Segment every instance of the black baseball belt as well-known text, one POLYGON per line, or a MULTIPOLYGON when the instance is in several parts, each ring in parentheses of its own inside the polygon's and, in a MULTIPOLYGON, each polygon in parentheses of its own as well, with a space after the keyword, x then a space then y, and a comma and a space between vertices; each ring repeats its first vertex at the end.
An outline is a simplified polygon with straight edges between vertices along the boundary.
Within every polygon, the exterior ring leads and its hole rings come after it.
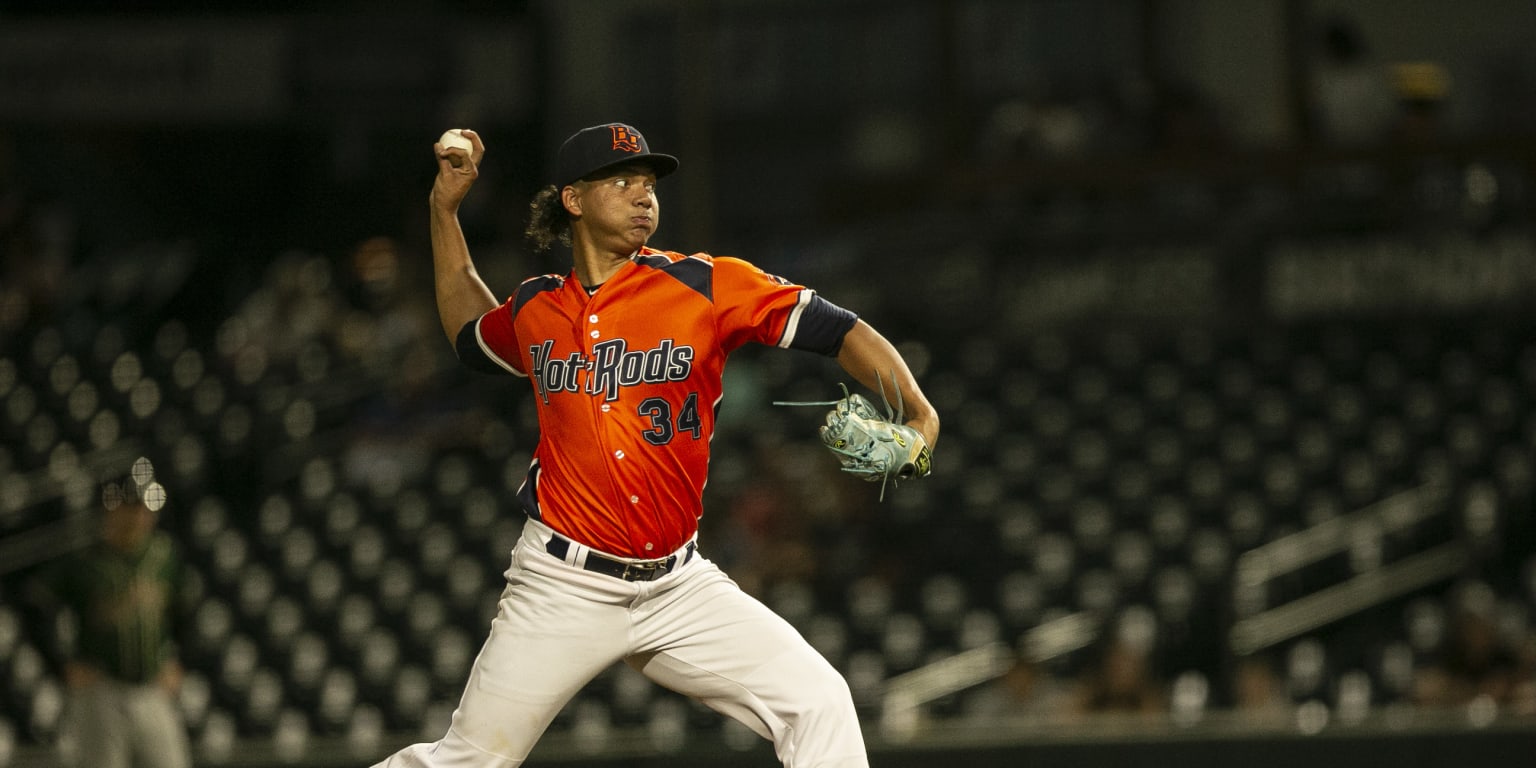
MULTIPOLYGON (((632 582, 639 582, 655 580, 688 562, 696 551, 696 542, 690 540, 683 553, 656 560, 644 561, 625 561, 606 556, 589 548, 583 567, 585 570, 632 582)), ((572 542, 560 535, 552 534, 545 548, 549 554, 564 561, 568 555, 572 542)))

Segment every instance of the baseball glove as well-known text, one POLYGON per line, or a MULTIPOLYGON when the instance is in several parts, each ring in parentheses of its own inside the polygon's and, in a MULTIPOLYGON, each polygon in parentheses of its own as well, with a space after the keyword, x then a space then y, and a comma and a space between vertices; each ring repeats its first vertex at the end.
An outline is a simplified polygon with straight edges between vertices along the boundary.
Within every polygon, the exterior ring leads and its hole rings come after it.
POLYGON ((850 394, 845 385, 840 385, 845 396, 839 400, 814 402, 791 402, 775 401, 776 405, 805 406, 828 405, 833 406, 819 430, 820 439, 838 458, 843 470, 871 482, 881 482, 881 499, 883 500, 885 484, 928 475, 931 471, 931 453, 924 438, 917 430, 903 424, 898 389, 898 407, 893 412, 887 399, 884 415, 869 400, 858 394, 850 394))

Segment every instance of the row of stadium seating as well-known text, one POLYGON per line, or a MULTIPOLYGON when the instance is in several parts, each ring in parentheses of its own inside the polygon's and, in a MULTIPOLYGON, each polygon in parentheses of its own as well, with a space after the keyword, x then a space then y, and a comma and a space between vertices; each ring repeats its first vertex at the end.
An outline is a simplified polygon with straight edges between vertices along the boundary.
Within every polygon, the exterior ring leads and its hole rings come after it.
MULTIPOLYGON (((1132 326, 914 339, 903 347, 947 421, 934 477, 877 494, 835 472, 809 436, 815 415, 768 405, 772 400, 822 400, 837 375, 823 359, 746 351, 733 366, 709 490, 703 549, 804 632, 849 679, 861 708, 878 717, 885 681, 947 655, 999 643, 1017 649, 1028 630, 1072 614, 1090 616, 1103 637, 1135 636, 1151 655, 1153 674, 1185 711, 1235 705, 1236 660, 1226 641, 1236 608, 1235 565, 1241 553, 1417 488, 1438 490, 1423 521, 1327 561, 1259 595, 1257 611, 1366 573, 1446 541, 1465 541, 1473 555, 1462 575, 1473 588, 1454 595, 1439 583, 1269 648, 1285 700, 1346 710, 1414 702, 1417 673, 1434 663, 1468 593, 1512 648, 1527 642, 1536 604, 1536 559, 1513 543, 1528 535, 1536 454, 1536 344, 1508 318, 1424 317, 1414 319, 1141 330, 1132 326)), ((194 575, 182 704, 194 733, 214 752, 238 738, 293 740, 330 735, 372 744, 387 734, 440 732, 483 635, 521 519, 510 503, 538 432, 525 399, 489 395, 509 384, 458 372, 432 324, 409 305, 382 313, 346 305, 317 256, 278 259, 265 283, 206 339, 180 318, 56 326, 39 319, 0 346, 0 538, 90 515, 95 503, 93 470, 125 442, 157 460, 173 498, 164 523, 176 533, 194 575), (365 338, 368 329, 393 328, 391 339, 365 338)), ((0 612, 0 735, 43 743, 55 735, 63 701, 48 622, 28 611, 26 569, 7 572, 0 612)), ((714 715, 646 683, 620 664, 583 691, 553 727, 578 734, 646 726, 669 744, 721 725, 714 715)), ((1101 644, 1086 643, 1041 661, 1045 672, 1066 682, 1091 677, 1101 644)), ((988 708, 986 687, 936 701, 935 715, 958 718, 988 708)))

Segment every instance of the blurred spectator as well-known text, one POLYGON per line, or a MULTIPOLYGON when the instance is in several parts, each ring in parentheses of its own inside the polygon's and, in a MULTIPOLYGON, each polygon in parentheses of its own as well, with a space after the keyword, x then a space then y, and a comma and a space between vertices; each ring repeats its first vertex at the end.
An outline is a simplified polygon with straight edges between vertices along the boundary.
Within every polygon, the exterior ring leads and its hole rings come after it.
POLYGON ((340 277, 344 285, 334 294, 348 296, 350 305, 339 307, 331 344, 337 351, 336 367, 356 378, 354 417, 343 453, 349 481, 383 490, 399 484, 399 473, 431 463, 431 453, 452 446, 475 445, 494 416, 481 404, 441 398, 443 387, 459 374, 451 348, 444 344, 434 305, 428 261, 403 254, 400 242, 388 236, 366 238, 356 245, 340 277))
POLYGON ((383 236, 364 239, 351 253, 348 290, 353 294, 354 308, 345 316, 338 345, 346 359, 390 385, 392 396, 407 400, 413 399, 432 386, 436 376, 453 365, 452 355, 442 348, 440 332, 430 290, 419 290, 430 283, 432 277, 421 268, 421 261, 401 257, 399 242, 383 236))
POLYGON ((1420 668, 1415 687, 1415 699, 1420 705, 1432 707, 1459 706, 1484 697, 1502 708, 1515 703, 1520 687, 1520 652, 1500 636, 1491 605, 1474 600, 1462 600, 1454 611, 1444 640, 1434 658, 1420 668))
POLYGON ((1046 666, 1021 654, 1004 675, 978 691, 966 701, 965 715, 970 718, 985 720, 1022 718, 1037 724, 1059 721, 1068 710, 1071 702, 1070 691, 1046 666))
POLYGON ((1382 141, 1397 120, 1398 110, 1388 72, 1373 56, 1358 24, 1352 19, 1340 16, 1328 20, 1323 27, 1320 58, 1313 71, 1312 94, 1313 119, 1318 139, 1326 145, 1347 147, 1377 144, 1382 141))
POLYGON ((166 501, 164 488, 154 480, 150 461, 140 458, 128 476, 103 486, 103 515, 100 541, 58 565, 48 580, 48 590, 73 622, 73 636, 61 638, 68 700, 60 746, 65 764, 93 768, 185 768, 191 764, 188 738, 175 698, 183 676, 174 638, 185 607, 180 556, 171 535, 156 530, 159 513, 166 501))
POLYGON ((1078 715, 1116 713, 1153 715, 1167 711, 1166 695, 1161 684, 1155 676, 1150 655, 1150 644, 1117 634, 1102 646, 1091 667, 1080 681, 1071 710, 1078 715))
POLYGON ((1415 146, 1431 144, 1439 139, 1444 127, 1442 123, 1444 108, 1452 87, 1448 73, 1442 65, 1432 61, 1399 63, 1393 67, 1393 78, 1401 112, 1394 135, 1395 140, 1400 144, 1415 146))
POLYGON ((1285 686, 1278 673, 1272 660, 1262 654, 1239 658, 1233 672, 1232 685, 1232 708, 1249 724, 1264 726, 1281 725, 1289 722, 1293 705, 1285 691, 1285 686))

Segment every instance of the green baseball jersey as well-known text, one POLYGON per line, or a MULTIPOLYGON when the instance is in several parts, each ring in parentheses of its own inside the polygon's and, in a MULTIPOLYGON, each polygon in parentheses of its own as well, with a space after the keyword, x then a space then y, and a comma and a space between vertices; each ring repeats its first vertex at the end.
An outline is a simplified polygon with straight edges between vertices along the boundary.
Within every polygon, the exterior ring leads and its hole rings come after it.
POLYGON ((174 631, 181 584, 181 564, 170 535, 158 531, 151 534, 139 552, 125 553, 99 543, 63 561, 53 580, 56 594, 77 619, 78 633, 73 658, 96 667, 118 679, 135 683, 151 681, 175 654, 174 631))

